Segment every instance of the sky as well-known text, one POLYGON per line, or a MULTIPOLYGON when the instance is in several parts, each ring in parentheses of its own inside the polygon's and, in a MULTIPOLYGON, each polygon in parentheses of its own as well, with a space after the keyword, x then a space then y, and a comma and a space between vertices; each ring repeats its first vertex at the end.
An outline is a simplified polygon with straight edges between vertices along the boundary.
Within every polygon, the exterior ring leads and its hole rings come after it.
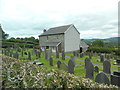
POLYGON ((36 39, 42 32, 43 34, 43 29, 47 29, 48 30, 49 28, 58 26, 70 24, 74 24, 77 29, 80 33, 80 38, 82 39, 101 38, 118 37, 118 4, 119 0, 0 0, 0 23, 4 31, 9 34, 10 37, 29 37, 34 36, 36 39))

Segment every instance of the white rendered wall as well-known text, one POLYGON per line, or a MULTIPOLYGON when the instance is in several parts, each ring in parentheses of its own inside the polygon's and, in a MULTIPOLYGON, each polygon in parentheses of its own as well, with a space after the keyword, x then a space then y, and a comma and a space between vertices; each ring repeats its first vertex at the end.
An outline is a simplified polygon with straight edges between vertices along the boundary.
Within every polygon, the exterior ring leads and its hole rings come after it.
POLYGON ((80 48, 79 49, 80 41, 80 35, 74 26, 71 26, 65 33, 64 38, 65 36, 64 41, 65 39, 65 45, 64 43, 65 47, 65 52, 69 52, 79 50, 80 48))

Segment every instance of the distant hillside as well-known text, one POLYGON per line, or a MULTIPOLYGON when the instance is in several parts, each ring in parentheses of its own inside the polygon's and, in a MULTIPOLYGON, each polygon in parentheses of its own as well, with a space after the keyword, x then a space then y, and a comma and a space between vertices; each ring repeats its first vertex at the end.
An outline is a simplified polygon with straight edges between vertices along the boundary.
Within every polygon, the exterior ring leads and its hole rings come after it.
POLYGON ((94 41, 97 40, 101 40, 105 42, 103 43, 109 44, 115 46, 119 46, 118 43, 119 40, 120 42, 120 37, 110 37, 112 38, 100 39, 95 38, 97 39, 92 38, 94 39, 84 39, 83 41, 87 43, 88 44, 89 44, 94 41))

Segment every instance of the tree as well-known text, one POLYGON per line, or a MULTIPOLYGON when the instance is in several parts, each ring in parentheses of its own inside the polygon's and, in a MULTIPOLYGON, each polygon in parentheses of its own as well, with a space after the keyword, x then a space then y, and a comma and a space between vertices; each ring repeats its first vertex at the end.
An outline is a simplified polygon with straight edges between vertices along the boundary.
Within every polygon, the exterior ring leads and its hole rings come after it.
POLYGON ((1 39, 7 39, 9 35, 10 34, 6 34, 3 30, 0 24, 0 36, 3 36, 1 37, 0 38, 1 39))
POLYGON ((101 40, 96 40, 92 42, 92 46, 100 47, 104 47, 104 42, 101 40))

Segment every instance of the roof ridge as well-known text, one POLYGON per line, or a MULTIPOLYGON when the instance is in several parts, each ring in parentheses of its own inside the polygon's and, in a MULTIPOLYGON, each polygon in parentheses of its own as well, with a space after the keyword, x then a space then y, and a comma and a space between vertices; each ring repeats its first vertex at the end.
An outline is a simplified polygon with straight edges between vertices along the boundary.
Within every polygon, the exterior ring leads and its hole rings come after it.
MULTIPOLYGON (((70 26, 74 24, 66 24, 68 25, 62 25, 54 27, 51 28, 54 28, 66 26, 69 26, 70 25, 70 26)), ((49 29, 51 29, 50 27, 49 29)))

